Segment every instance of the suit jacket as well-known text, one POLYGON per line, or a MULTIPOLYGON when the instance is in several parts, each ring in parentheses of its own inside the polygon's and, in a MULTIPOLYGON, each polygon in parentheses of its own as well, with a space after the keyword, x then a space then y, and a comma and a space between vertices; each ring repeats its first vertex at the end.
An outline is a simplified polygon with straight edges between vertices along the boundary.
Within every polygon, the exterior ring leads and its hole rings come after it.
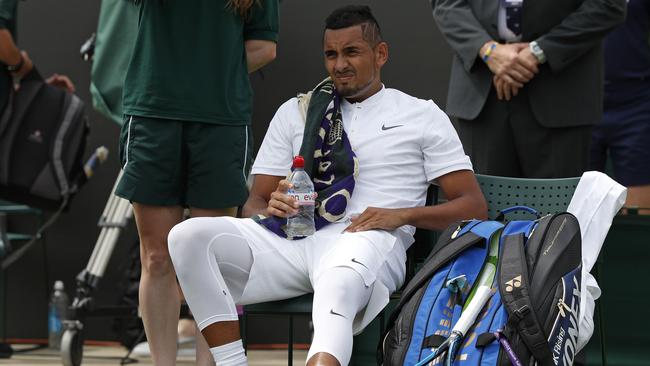
MULTIPOLYGON (((606 33, 624 20, 627 0, 523 0, 522 43, 536 40, 546 55, 547 62, 540 66, 538 74, 524 86, 533 113, 540 124, 547 127, 560 127, 590 125, 602 119, 603 77, 602 40, 606 33)), ((493 74, 478 56, 479 49, 490 40, 499 41, 497 26, 499 0, 431 0, 435 21, 454 52, 446 111, 451 115, 468 120, 474 120, 483 108, 491 88, 493 74)))

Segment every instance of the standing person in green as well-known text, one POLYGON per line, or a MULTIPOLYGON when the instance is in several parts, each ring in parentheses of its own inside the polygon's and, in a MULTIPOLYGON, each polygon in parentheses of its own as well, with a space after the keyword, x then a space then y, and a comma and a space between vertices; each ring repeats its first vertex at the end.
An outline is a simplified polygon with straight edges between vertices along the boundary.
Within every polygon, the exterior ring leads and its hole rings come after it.
MULTIPOLYGON (((184 207, 188 207, 193 217, 235 215, 237 207, 247 200, 246 178, 251 158, 250 135, 252 92, 248 75, 274 59, 278 34, 278 0, 195 0, 188 2, 181 0, 139 0, 140 20, 133 53, 125 78, 123 104, 125 119, 120 139, 123 174, 116 190, 116 195, 132 201, 141 245, 142 271, 140 285, 140 308, 154 364, 160 366, 175 365, 180 296, 167 245, 167 236, 171 228, 182 220, 184 207)), ((215 364, 202 337, 197 337, 197 365, 215 364)))
MULTIPOLYGON (((26 51, 21 51, 16 44, 17 14, 17 8, 18 0, 0 0, 0 61, 3 65, 0 65, 0 112, 4 110, 10 94, 10 90, 13 86, 13 78, 21 79, 31 74, 34 77, 40 77, 34 72, 34 66, 26 51)), ((60 87, 70 92, 74 92, 74 85, 67 76, 63 75, 54 74, 45 81, 49 84, 60 87)))

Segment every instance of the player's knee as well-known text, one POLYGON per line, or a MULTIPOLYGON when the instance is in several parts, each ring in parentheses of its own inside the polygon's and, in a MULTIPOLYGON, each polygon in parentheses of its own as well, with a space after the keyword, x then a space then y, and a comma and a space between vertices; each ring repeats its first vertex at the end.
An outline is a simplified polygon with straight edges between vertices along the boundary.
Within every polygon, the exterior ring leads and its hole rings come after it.
POLYGON ((341 266, 339 267, 335 267, 328 270, 322 274, 317 287, 325 289, 334 296, 338 298, 345 298, 345 296, 351 292, 360 290, 365 288, 364 282, 362 276, 357 271, 349 267, 341 266))
POLYGON ((189 219, 173 227, 168 236, 168 244, 169 254, 177 271, 181 271, 186 267, 192 265, 193 261, 192 259, 199 255, 205 255, 204 249, 207 244, 207 240, 203 231, 203 225, 200 225, 199 219, 189 219))
POLYGON ((351 283, 347 281, 343 281, 339 282, 330 283, 325 286, 327 290, 326 293, 328 293, 330 297, 333 301, 340 302, 345 300, 347 294, 349 294, 354 291, 359 289, 351 283))
POLYGON ((158 277, 164 276, 168 275, 173 272, 173 268, 172 263, 169 256, 167 252, 162 250, 145 250, 142 254, 141 261, 142 267, 142 271, 151 276, 158 277))
POLYGON ((168 235, 168 243, 170 254, 173 256, 176 248, 184 243, 190 241, 193 234, 193 230, 192 219, 189 219, 174 226, 170 231, 168 235))
POLYGON ((316 295, 320 303, 321 300, 329 304, 321 311, 325 311, 328 315, 340 315, 350 319, 353 319, 357 311, 364 304, 357 304, 352 300, 365 296, 355 296, 362 292, 368 291, 360 274, 353 269, 348 267, 336 267, 325 272, 322 276, 315 289, 316 295))

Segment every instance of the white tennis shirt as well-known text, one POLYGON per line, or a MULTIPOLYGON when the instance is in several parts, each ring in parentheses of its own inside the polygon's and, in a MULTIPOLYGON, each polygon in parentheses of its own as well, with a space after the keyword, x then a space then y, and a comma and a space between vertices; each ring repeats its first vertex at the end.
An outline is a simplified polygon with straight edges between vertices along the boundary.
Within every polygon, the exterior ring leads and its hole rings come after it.
MULTIPOLYGON (((343 124, 351 145, 359 160, 359 173, 353 194, 347 208, 347 217, 361 214, 367 207, 394 208, 406 208, 425 205, 428 185, 441 176, 454 171, 472 169, 469 157, 464 153, 460 140, 447 115, 430 100, 421 100, 397 90, 383 87, 379 92, 359 103, 341 102, 343 124)), ((291 98, 279 108, 271 122, 250 173, 285 177, 290 171, 293 156, 299 154, 304 130, 304 122, 299 109, 297 98, 291 98)), ((410 234, 414 232, 414 227, 404 227, 410 234)))

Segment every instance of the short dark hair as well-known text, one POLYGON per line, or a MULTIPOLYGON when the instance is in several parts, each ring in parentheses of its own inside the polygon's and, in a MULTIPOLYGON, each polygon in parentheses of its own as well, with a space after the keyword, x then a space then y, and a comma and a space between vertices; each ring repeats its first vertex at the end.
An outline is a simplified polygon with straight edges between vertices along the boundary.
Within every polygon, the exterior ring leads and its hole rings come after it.
POLYGON ((374 46, 383 40, 381 34, 381 30, 379 25, 370 8, 364 5, 348 5, 335 10, 326 18, 325 25, 325 29, 337 30, 354 26, 361 25, 363 37, 368 43, 374 46))

